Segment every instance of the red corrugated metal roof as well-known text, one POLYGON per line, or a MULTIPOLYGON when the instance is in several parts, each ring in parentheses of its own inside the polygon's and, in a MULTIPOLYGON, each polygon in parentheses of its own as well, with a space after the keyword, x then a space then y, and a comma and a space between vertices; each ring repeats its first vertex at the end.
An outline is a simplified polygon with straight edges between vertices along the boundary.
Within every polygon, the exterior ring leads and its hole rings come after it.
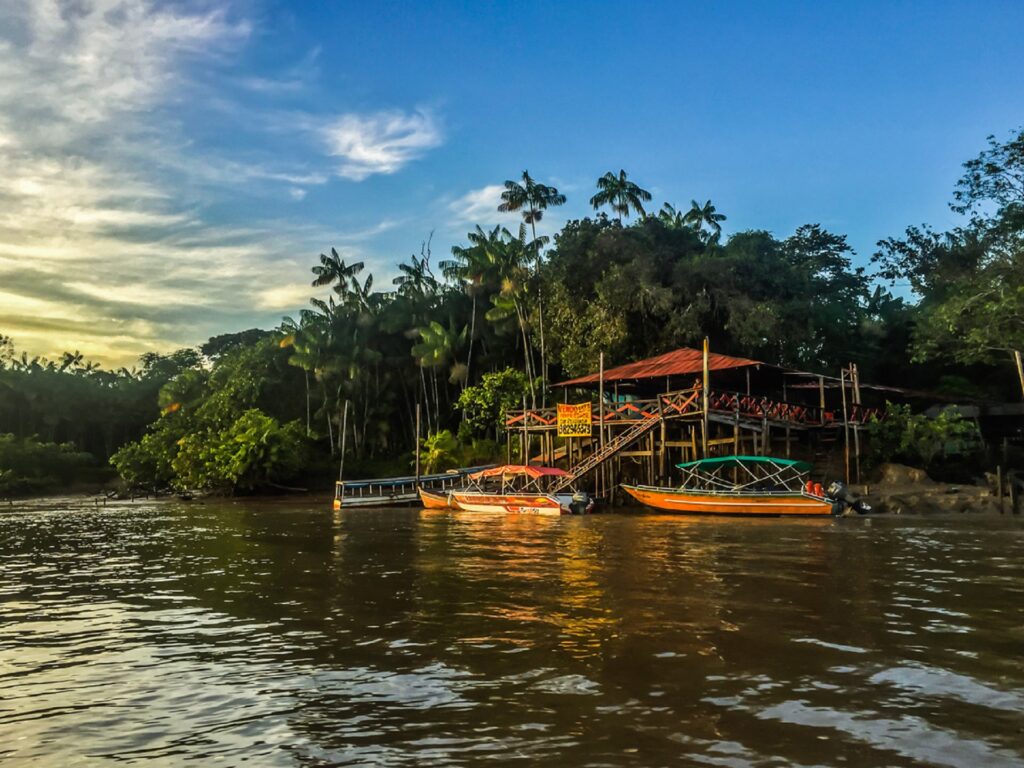
MULTIPOLYGON (((700 375, 703 371, 703 355, 701 350, 689 348, 682 348, 658 356, 605 370, 604 377, 606 382, 626 380, 638 380, 676 375, 700 375)), ((713 353, 709 355, 709 369, 713 371, 727 369, 763 365, 760 361, 713 353)), ((599 374, 595 373, 559 383, 554 386, 563 386, 587 384, 595 384, 599 382, 599 374)))

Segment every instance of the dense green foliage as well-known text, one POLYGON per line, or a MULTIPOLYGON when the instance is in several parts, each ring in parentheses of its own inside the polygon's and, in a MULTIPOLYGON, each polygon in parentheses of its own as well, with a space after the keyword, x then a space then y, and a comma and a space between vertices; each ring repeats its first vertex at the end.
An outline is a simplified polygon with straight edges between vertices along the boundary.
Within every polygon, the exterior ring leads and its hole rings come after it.
POLYGON ((16 496, 55 490, 67 487, 76 480, 84 479, 85 471, 94 466, 96 461, 90 454, 76 451, 73 445, 42 442, 34 438, 18 438, 11 434, 0 434, 0 497, 16 496))
MULTIPOLYGON (((536 235, 535 224, 566 197, 527 173, 505 183, 500 210, 522 215, 518 229, 476 227, 435 266, 429 242, 402 264, 387 291, 374 287, 374 277, 334 249, 320 256, 311 281, 329 295, 272 330, 251 330, 214 337, 198 349, 142 357, 140 369, 105 371, 69 352, 57 363, 17 355, 10 339, 0 336, 0 432, 74 445, 114 464, 127 483, 144 486, 248 490, 333 474, 343 444, 352 472, 388 461, 400 472, 408 469, 420 406, 423 458, 433 468, 494 457, 504 410, 550 401, 547 386, 558 379, 595 370, 600 352, 616 365, 710 338, 711 349, 832 375, 847 362, 857 363, 862 380, 1004 399, 1020 396, 1008 352, 1024 347, 1024 134, 1018 132, 966 164, 951 206, 965 222, 947 233, 912 226, 903 237, 883 240, 873 258, 875 275, 855 265, 846 237, 812 222, 784 236, 754 229, 722 236, 723 215, 710 200, 679 210, 667 203, 649 213, 651 195, 622 171, 602 175, 590 203, 612 212, 567 222, 551 240, 536 235), (912 301, 892 295, 878 280, 910 286, 912 301)), ((881 431, 876 437, 891 455, 910 455, 903 437, 919 443, 916 460, 929 461, 933 443, 914 423, 899 439, 881 431)))
POLYGON ((872 418, 867 430, 872 450, 870 456, 874 463, 894 461, 915 466, 929 468, 941 456, 968 454, 978 448, 979 438, 975 425, 950 408, 945 409, 934 419, 921 414, 912 414, 909 406, 890 403, 886 406, 885 418, 872 418))
POLYGON ((130 486, 149 488, 201 489, 223 491, 249 491, 294 481, 308 470, 308 441, 305 426, 301 423, 302 403, 295 395, 301 391, 302 373, 289 363, 290 351, 281 346, 281 335, 264 333, 236 343, 218 345, 217 356, 209 368, 197 365, 182 371, 159 391, 161 415, 141 440, 124 445, 110 460, 130 486))
POLYGON ((927 227, 909 227, 903 237, 880 241, 881 250, 875 257, 882 276, 890 280, 907 280, 920 301, 915 308, 915 325, 912 332, 911 351, 916 360, 949 360, 964 364, 982 363, 1007 365, 1011 351, 1024 349, 1024 130, 1019 130, 1003 143, 989 136, 989 147, 976 158, 965 164, 966 173, 958 183, 951 209, 968 217, 968 223, 941 234, 927 227))
POLYGON ((527 396, 528 388, 526 378, 522 372, 512 369, 508 369, 495 373, 487 373, 483 375, 480 384, 464 388, 455 406, 463 412, 458 435, 465 439, 493 436, 498 437, 498 426, 504 423, 505 412, 521 407, 527 396))

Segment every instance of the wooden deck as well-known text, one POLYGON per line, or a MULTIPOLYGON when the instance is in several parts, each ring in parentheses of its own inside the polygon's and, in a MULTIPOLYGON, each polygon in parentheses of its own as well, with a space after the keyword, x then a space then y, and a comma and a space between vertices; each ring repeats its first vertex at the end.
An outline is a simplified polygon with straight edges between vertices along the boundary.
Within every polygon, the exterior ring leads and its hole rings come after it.
MULTIPOLYGON (((766 421, 771 426, 803 429, 817 427, 834 427, 842 425, 842 415, 827 409, 775 400, 768 397, 713 390, 709 394, 709 417, 716 416, 715 421, 734 420, 738 417, 746 425, 755 426, 766 421)), ((610 427, 630 425, 658 416, 666 420, 689 419, 700 419, 703 413, 701 391, 697 388, 661 394, 653 398, 606 404, 604 412, 604 425, 610 427)), ((529 432, 555 430, 557 426, 556 407, 508 411, 506 418, 505 429, 529 432)), ((881 410, 852 404, 849 413, 849 424, 865 424, 873 415, 880 414, 881 410)))

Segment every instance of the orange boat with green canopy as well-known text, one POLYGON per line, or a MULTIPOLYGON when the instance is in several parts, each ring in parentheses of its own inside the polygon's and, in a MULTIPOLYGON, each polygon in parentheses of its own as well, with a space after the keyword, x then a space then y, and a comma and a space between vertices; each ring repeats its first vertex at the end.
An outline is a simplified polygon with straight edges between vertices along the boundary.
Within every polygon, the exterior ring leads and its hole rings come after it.
POLYGON ((771 457, 734 455, 692 461, 676 465, 683 471, 684 479, 680 487, 672 488, 622 484, 623 488, 633 497, 646 506, 673 513, 693 514, 767 516, 822 516, 836 514, 843 509, 843 503, 827 497, 820 484, 809 482, 810 464, 802 461, 771 457))

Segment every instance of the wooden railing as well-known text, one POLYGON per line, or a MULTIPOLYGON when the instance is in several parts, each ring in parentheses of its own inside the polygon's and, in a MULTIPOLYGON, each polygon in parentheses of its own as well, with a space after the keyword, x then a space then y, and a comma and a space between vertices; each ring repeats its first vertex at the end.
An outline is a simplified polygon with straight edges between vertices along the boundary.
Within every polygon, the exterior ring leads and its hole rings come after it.
MULTIPOLYGON (((776 400, 762 396, 712 390, 709 394, 709 411, 718 415, 738 415, 743 419, 767 420, 774 423, 804 426, 834 426, 842 423, 842 413, 833 410, 776 400)), ((667 419, 697 416, 702 413, 702 400, 700 387, 660 395, 654 398, 634 400, 605 405, 604 420, 605 425, 632 424, 660 415, 667 419)), ((505 429, 543 430, 556 428, 557 423, 556 407, 509 411, 506 416, 505 429)), ((880 409, 851 404, 848 414, 850 424, 863 424, 873 416, 881 417, 884 412, 880 409)))
MULTIPOLYGON (((700 388, 693 388, 659 395, 655 398, 626 401, 615 404, 606 404, 604 414, 604 423, 607 425, 636 423, 663 414, 665 418, 673 418, 686 415, 696 415, 701 413, 700 388)), ((541 429, 554 428, 557 424, 557 413, 555 407, 511 411, 507 412, 505 425, 507 429, 541 429)), ((598 417, 595 410, 593 422, 597 423, 598 417)))

